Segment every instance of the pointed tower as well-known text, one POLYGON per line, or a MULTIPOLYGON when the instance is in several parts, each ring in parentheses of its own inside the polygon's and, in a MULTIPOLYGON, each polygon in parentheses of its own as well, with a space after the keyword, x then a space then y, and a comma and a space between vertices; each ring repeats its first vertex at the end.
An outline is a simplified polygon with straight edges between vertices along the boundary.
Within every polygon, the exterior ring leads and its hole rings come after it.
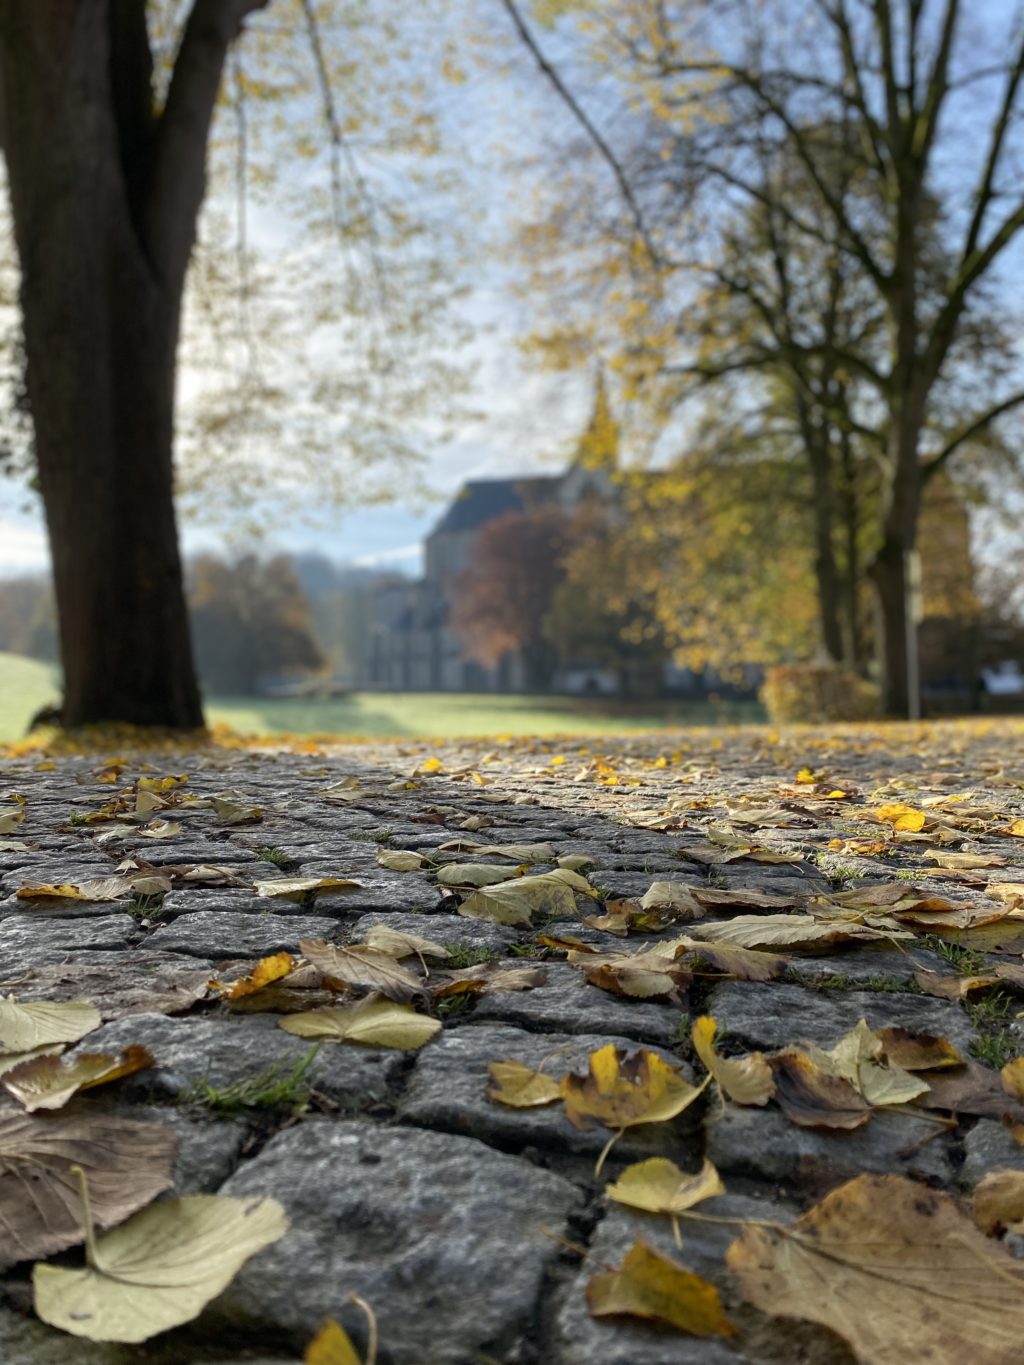
POLYGON ((589 421, 581 437, 572 463, 574 467, 592 471, 602 470, 610 474, 618 468, 620 428, 613 414, 608 396, 603 367, 599 367, 596 371, 593 402, 589 421))

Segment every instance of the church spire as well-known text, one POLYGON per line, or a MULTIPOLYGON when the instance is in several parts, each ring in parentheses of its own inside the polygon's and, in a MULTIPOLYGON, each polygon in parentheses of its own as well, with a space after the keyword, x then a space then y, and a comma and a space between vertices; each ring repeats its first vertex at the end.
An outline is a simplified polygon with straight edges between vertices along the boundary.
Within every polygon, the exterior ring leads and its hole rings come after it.
POLYGON ((596 371, 593 402, 589 421, 580 439, 573 462, 575 466, 593 470, 605 469, 611 472, 617 468, 619 451, 619 426, 613 414, 608 396, 603 367, 599 367, 596 371))

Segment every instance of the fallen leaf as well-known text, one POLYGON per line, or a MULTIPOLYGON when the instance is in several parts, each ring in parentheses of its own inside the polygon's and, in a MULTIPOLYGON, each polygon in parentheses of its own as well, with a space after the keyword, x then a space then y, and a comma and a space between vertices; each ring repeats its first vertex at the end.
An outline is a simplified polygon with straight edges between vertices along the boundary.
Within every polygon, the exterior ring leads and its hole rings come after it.
POLYGON ((284 951, 260 959, 248 975, 233 982, 225 983, 210 981, 210 987, 220 993, 225 1000, 233 1001, 256 992, 288 975, 297 965, 295 958, 289 952, 284 951))
POLYGON ((731 944, 750 949, 782 948, 791 950, 855 941, 872 941, 910 939, 914 936, 907 930, 883 929, 851 921, 838 920, 822 922, 809 915, 737 916, 726 922, 692 926, 688 932, 691 938, 723 944, 731 944))
POLYGON ((784 1050, 771 1056, 770 1062, 775 1082, 775 1097, 786 1116, 799 1126, 846 1129, 855 1129, 869 1122, 873 1108, 847 1079, 818 1067, 806 1053, 795 1050, 784 1050))
POLYGON ((289 1033, 305 1038, 347 1041, 400 1050, 414 1050, 420 1048, 442 1029, 440 1021, 416 1012, 411 1006, 371 996, 348 1005, 294 1014, 278 1019, 278 1026, 289 1033))
POLYGON ((224 793, 211 796, 210 803, 219 820, 228 825, 238 825, 260 822, 263 817, 263 810, 258 806, 247 804, 246 799, 238 793, 224 793))
POLYGON ((429 859, 414 851, 408 850, 394 850, 379 848, 377 852, 376 860, 379 865, 387 869, 402 872, 418 870, 429 863, 429 859))
POLYGON ((399 965, 391 955, 373 948, 357 946, 340 948, 320 940, 304 940, 299 941, 300 950, 309 962, 331 980, 379 992, 392 1000, 406 1001, 423 991, 422 980, 407 968, 399 965))
POLYGON ((94 1005, 83 1001, 61 1002, 39 1001, 20 1004, 12 997, 0 999, 0 1052, 9 1053, 24 1052, 46 1044, 74 1042, 101 1025, 101 1015, 94 1005))
POLYGON ((567 1116, 576 1128, 585 1130, 599 1124, 615 1132, 599 1158, 594 1174, 599 1174, 603 1161, 616 1137, 637 1124, 663 1122, 679 1114, 699 1097, 707 1083, 691 1086, 677 1070, 655 1053, 642 1049, 628 1054, 614 1044, 609 1044, 590 1054, 588 1072, 581 1076, 570 1072, 561 1079, 560 1088, 567 1116))
POLYGON ((90 1263, 80 1270, 39 1264, 32 1269, 36 1312, 43 1321, 66 1332, 95 1341, 140 1342, 195 1318, 206 1304, 224 1290, 247 1259, 283 1236, 289 1224, 280 1204, 270 1198, 245 1199, 214 1195, 192 1195, 155 1204, 97 1240, 90 1252, 90 1263))
POLYGON ((872 817, 879 822, 888 824, 895 830, 914 832, 922 830, 928 818, 924 812, 902 803, 892 803, 864 812, 868 817, 872 817))
POLYGON ((459 888, 478 888, 503 883, 510 880, 509 867, 492 864, 462 863, 452 863, 439 868, 436 874, 437 881, 440 885, 459 888))
POLYGON ((81 1206, 77 1185, 69 1175, 70 1165, 80 1164, 88 1178, 93 1215, 99 1227, 118 1223, 171 1187, 178 1140, 170 1130, 159 1125, 103 1116, 38 1118, 19 1114, 0 1117, 0 1225, 5 1231, 0 1243, 0 1269, 26 1259, 48 1256, 83 1241, 81 1206))
POLYGON ((692 973, 677 958, 674 944, 658 944, 651 948, 637 952, 619 952, 607 954, 589 952, 581 954, 574 950, 568 953, 568 962, 581 971, 588 982, 600 988, 620 996, 643 999, 669 995, 689 982, 692 973))
POLYGON ((686 1174, 670 1160, 658 1156, 627 1166, 617 1181, 606 1186, 605 1192, 608 1197, 622 1204, 649 1212, 665 1214, 674 1217, 706 1199, 725 1193, 725 1187, 712 1163, 705 1158, 701 1170, 695 1174, 686 1174))
POLYGON ((62 1108, 77 1092, 119 1079, 155 1065, 155 1059, 148 1049, 139 1045, 130 1045, 117 1055, 106 1053, 82 1053, 69 1060, 49 1054, 28 1060, 9 1070, 0 1079, 0 1084, 29 1113, 41 1109, 52 1110, 62 1108))
POLYGON ((516 1060, 490 1061, 487 1069, 492 1082, 487 1091, 488 1098, 495 1102, 514 1108, 530 1108, 544 1106, 558 1101, 561 1097, 559 1081, 516 1060))
POLYGON ((93 902, 113 901, 130 896, 133 890, 131 880, 124 877, 113 877, 86 881, 76 884, 47 884, 29 883, 17 889, 15 895, 18 900, 59 899, 93 902))
POLYGON ((533 914, 544 913, 560 917, 574 914, 576 906, 575 896, 577 892, 593 896, 593 889, 583 878, 569 870, 561 869, 537 876, 525 876, 478 888, 458 906, 458 913, 464 916, 512 926, 530 926, 533 914))
POLYGON ((727 943, 705 942, 683 936, 673 941, 676 945, 684 948, 719 971, 743 980, 756 981, 765 981, 777 978, 789 967, 788 958, 763 951, 757 951, 727 943))
POLYGON ((556 858, 556 851, 550 843, 488 845, 465 839, 456 839, 440 845, 440 852, 454 851, 474 853, 482 857, 491 856, 503 857, 516 863, 554 862, 556 858))
POLYGON ((586 1286, 586 1298, 589 1310, 594 1317, 613 1315, 637 1317, 666 1325, 695 1337, 735 1336, 736 1330, 723 1311, 718 1292, 714 1285, 679 1265, 640 1238, 628 1251, 619 1269, 595 1274, 586 1286))
POLYGON ((702 1064, 719 1085, 724 1094, 737 1104, 764 1106, 773 1095, 775 1087, 771 1068, 760 1051, 737 1058, 721 1058, 715 1050, 713 1045, 718 1022, 711 1016, 703 1016, 692 1022, 691 1037, 694 1048, 702 1064))
POLYGON ((435 1000, 459 994, 474 994, 487 995, 500 992, 513 992, 533 989, 544 984, 547 979, 547 973, 542 967, 514 966, 499 961, 478 964, 474 966, 447 972, 435 979, 432 994, 435 1000))
POLYGON ((361 888, 362 883, 348 878, 330 877, 309 878, 287 877, 256 881, 253 888, 258 896, 293 900, 301 903, 315 897, 321 893, 361 888))
POLYGON ((972 1203, 973 1214, 975 1221, 984 1233, 990 1236, 1000 1229, 1018 1233, 1024 1230, 1024 1171, 1009 1169, 996 1169, 986 1173, 975 1188, 972 1203))
POLYGON ((9 1071, 28 1061, 44 1056, 53 1055, 58 1055, 64 1050, 64 1045, 60 1043, 44 1045, 21 1052, 6 1054, 0 1054, 0 1078, 9 1071))
POLYGON ((671 913, 671 919, 687 921, 701 919, 706 915, 706 909, 694 893, 694 888, 684 883, 668 881, 654 881, 640 900, 640 906, 645 910, 654 910, 671 913))
POLYGON ((910 1072, 935 1070, 962 1066, 965 1060, 954 1046, 944 1038, 926 1034, 915 1034, 902 1027, 890 1027, 877 1030, 885 1057, 894 1065, 910 1072))
POLYGON ((965 870, 1006 866, 1007 859, 996 855, 984 855, 962 852, 929 850, 924 853, 925 858, 943 868, 965 870))
POLYGON ((375 924, 365 933, 361 946, 373 949, 395 958, 414 956, 422 958, 447 959, 450 955, 448 949, 441 945, 421 936, 393 929, 383 924, 375 924))
POLYGON ((303 1360, 305 1365, 362 1365, 362 1361, 348 1335, 339 1323, 334 1318, 327 1318, 314 1337, 306 1347, 303 1360))
POLYGON ((906 1365, 910 1361, 970 1361, 972 1365, 1008 1365, 1019 1358, 1024 1328, 1024 1269, 1001 1246, 986 1239, 949 1196, 902 1177, 863 1175, 834 1191, 786 1229, 747 1225, 727 1253, 727 1264, 737 1277, 745 1298, 764 1313, 819 1322, 845 1338, 864 1365, 906 1365))
POLYGON ((1002 1067, 1000 1073, 1003 1090, 1009 1095, 1019 1100, 1024 1100, 1024 1057, 1017 1057, 1002 1067))
POLYGON ((1 814, 0 815, 0 835, 12 834, 24 821, 26 817, 24 809, 20 808, 1 814))

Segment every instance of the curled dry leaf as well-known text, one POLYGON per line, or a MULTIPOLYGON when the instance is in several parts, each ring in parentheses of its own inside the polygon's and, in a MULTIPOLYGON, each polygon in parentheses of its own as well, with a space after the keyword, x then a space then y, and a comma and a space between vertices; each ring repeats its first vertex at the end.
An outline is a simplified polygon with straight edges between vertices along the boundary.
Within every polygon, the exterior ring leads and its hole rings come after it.
POLYGON ((1018 1057, 1004 1065, 1000 1072, 1002 1087, 1005 1093, 1017 1100, 1024 1100, 1024 1057, 1018 1057))
MULTIPOLYGON (((703 942, 682 935, 673 943, 699 956, 701 960, 720 971, 741 980, 764 981, 775 979, 787 969, 789 961, 783 956, 713 941, 703 942)), ((689 964, 692 972, 694 964, 689 964)))
POLYGON ((376 860, 379 865, 389 870, 404 872, 418 870, 429 863, 429 859, 414 851, 408 850, 394 850, 379 848, 376 860))
POLYGON ((725 1193, 725 1187, 712 1163, 705 1158, 702 1169, 695 1174, 686 1174, 667 1158, 655 1157, 626 1167, 617 1181, 607 1186, 605 1192, 608 1197, 622 1204, 649 1212, 668 1215, 674 1218, 705 1199, 725 1193))
POLYGON ((32 900, 55 899, 95 902, 115 901, 131 895, 133 890, 132 881, 124 876, 88 880, 75 884, 68 883, 55 885, 51 884, 29 883, 17 889, 15 895, 18 900, 32 900))
POLYGON ((210 805, 221 822, 228 825, 238 825, 260 822, 263 817, 262 807, 248 804, 246 798, 239 793, 233 792, 226 792, 214 795, 210 799, 210 805))
POLYGON ((445 973, 440 978, 436 978, 432 991, 433 998, 438 999, 461 994, 474 994, 487 995, 502 992, 512 992, 530 990, 543 985, 547 979, 547 973, 542 967, 530 966, 509 966, 501 962, 487 962, 445 973))
POLYGON ((594 1317, 613 1315, 637 1317, 657 1322, 696 1337, 733 1336, 736 1329, 725 1315, 716 1286, 676 1263, 640 1238, 628 1251, 619 1270, 595 1274, 586 1287, 586 1299, 589 1310, 594 1317))
POLYGON ((51 1054, 24 1061, 16 1067, 6 1071, 0 1080, 0 1084, 28 1113, 41 1109, 52 1110, 62 1108, 77 1092, 119 1079, 155 1065, 155 1059, 148 1049, 140 1045, 129 1045, 118 1054, 100 1053, 84 1053, 68 1060, 51 1054))
POLYGON ((102 1116, 37 1118, 20 1114, 0 1118, 0 1225, 5 1231, 0 1243, 0 1269, 25 1259, 48 1256, 82 1241, 82 1212, 78 1188, 68 1171, 75 1163, 83 1168, 88 1179, 95 1221, 100 1227, 112 1226, 147 1204, 172 1185, 172 1172, 177 1150, 176 1135, 159 1125, 102 1116))
POLYGON ((663 880, 653 882, 640 900, 640 906, 645 910, 663 912, 670 920, 689 921, 704 918, 707 909, 696 896, 694 888, 685 883, 663 880))
POLYGON ((640 952, 618 952, 609 954, 569 952, 567 961, 583 973, 588 982, 611 993, 625 997, 646 998, 669 995, 689 982, 691 973, 682 963, 676 960, 676 948, 674 944, 659 944, 640 952))
POLYGON ((471 863, 450 863, 438 869, 436 876, 437 881, 440 885, 455 888, 479 888, 503 883, 511 880, 509 867, 500 865, 471 863))
POLYGON ((524 876, 479 888, 464 900, 458 908, 460 915, 506 925, 529 927, 536 912, 560 916, 570 916, 575 913, 577 892, 593 896, 593 888, 579 875, 567 869, 560 868, 552 872, 536 876, 524 876))
POLYGON ((214 980, 209 983, 211 989, 217 992, 226 1000, 230 1002, 255 993, 292 972, 297 965, 296 960, 290 953, 283 951, 260 959, 248 975, 233 982, 225 983, 214 980))
POLYGON ((45 1045, 22 1052, 10 1054, 0 1054, 0 1078, 8 1072, 24 1063, 43 1056, 58 1055, 63 1051, 64 1044, 57 1043, 45 1045))
POLYGON ((810 1045, 805 1050, 807 1055, 819 1069, 847 1080, 873 1106, 909 1103, 928 1093, 928 1083, 904 1070, 885 1057, 881 1038, 862 1019, 832 1050, 825 1051, 810 1045))
POLYGON ((277 1025, 287 1032, 305 1038, 352 1042, 401 1050, 416 1050, 435 1036, 442 1028, 440 1021, 416 1012, 411 1006, 371 996, 348 1005, 293 1014, 279 1020, 277 1025))
POLYGON ((448 949, 426 938, 413 934, 392 929, 382 924, 376 924, 371 927, 364 936, 362 946, 384 953, 395 958, 411 957, 430 958, 444 960, 450 956, 448 949))
POLYGON ((872 1107, 847 1079, 821 1068, 805 1053, 794 1050, 785 1050, 772 1056, 770 1063, 775 1081, 775 1096, 786 1117, 799 1126, 845 1129, 855 1129, 867 1123, 872 1116, 872 1107))
POLYGON ((482 857, 495 856, 502 857, 516 863, 555 862, 556 852, 550 843, 489 845, 466 839, 456 839, 441 845, 439 852, 470 852, 482 857))
POLYGON ((391 954, 372 948, 357 946, 340 948, 320 940, 300 940, 299 947, 306 959, 331 981, 375 991, 397 1001, 409 1000, 423 991, 422 980, 407 968, 399 965, 391 954))
POLYGON ((974 1219, 983 1232, 990 1236, 1000 1230, 1018 1233, 1024 1231, 1024 1171, 1009 1169, 997 1169, 986 1173, 974 1190, 972 1205, 974 1219))
POLYGON ((358 889, 363 884, 352 879, 335 877, 305 878, 294 878, 287 877, 269 879, 254 883, 254 889, 257 895, 274 898, 278 897, 303 902, 324 892, 358 889))
POLYGON ((516 1060, 491 1061, 487 1066, 491 1082, 487 1092, 488 1098, 495 1102, 514 1108, 526 1108, 541 1107, 558 1101, 561 1097, 559 1081, 516 1060))
POLYGON ((716 1020, 710 1016, 703 1016, 694 1021, 691 1030, 691 1039, 699 1059, 727 1097, 738 1104, 764 1106, 774 1094, 774 1082, 771 1068, 761 1052, 757 1052, 738 1058, 721 1058, 714 1049, 714 1039, 717 1028, 716 1020))
POLYGON ((863 1175, 834 1191, 786 1229, 748 1225, 729 1249, 726 1262, 738 1279, 745 1298, 764 1313, 819 1322, 845 1338, 863 1365, 907 1365, 907 1361, 970 1361, 972 1365, 1008 1365, 1019 1358, 1024 1329, 1024 1268, 998 1244, 987 1240, 949 1196, 902 1177, 863 1175))
POLYGON ((902 1027, 890 1027, 877 1030, 876 1035, 881 1042, 884 1055, 889 1063, 908 1072, 928 1071, 963 1066, 965 1060, 954 1046, 944 1038, 926 1034, 915 1034, 902 1027))
POLYGON ((89 1264, 81 1270, 38 1264, 32 1270, 36 1312, 45 1322, 64 1331, 95 1341, 140 1342, 195 1318, 205 1305, 226 1287, 246 1260, 284 1235, 289 1225, 283 1209, 273 1198, 243 1199, 212 1195, 194 1195, 155 1204, 96 1241, 90 1248, 89 1264))
POLYGON ((74 1042, 99 1026, 102 1018, 95 1006, 85 1001, 53 1002, 49 1001, 37 1001, 20 1004, 12 997, 0 999, 0 1052, 7 1053, 25 1052, 47 1044, 74 1042))
POLYGON ((884 941, 914 938, 908 930, 882 929, 852 921, 838 920, 823 922, 805 914, 787 915, 739 916, 722 923, 695 925, 689 931, 689 937, 718 944, 731 944, 750 949, 781 949, 794 950, 855 941, 884 941))

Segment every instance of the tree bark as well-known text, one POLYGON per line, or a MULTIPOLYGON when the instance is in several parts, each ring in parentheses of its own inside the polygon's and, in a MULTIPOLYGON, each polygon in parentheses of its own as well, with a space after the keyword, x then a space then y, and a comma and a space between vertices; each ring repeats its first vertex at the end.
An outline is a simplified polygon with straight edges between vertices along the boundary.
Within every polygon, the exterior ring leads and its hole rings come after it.
POLYGON ((173 500, 173 439, 175 371, 183 284, 203 195, 206 138, 225 54, 253 0, 194 0, 164 112, 158 119, 153 110, 150 57, 142 0, 5 0, 0 10, 0 72, 4 148, 22 277, 21 296, 27 357, 27 386, 35 429, 38 470, 52 555, 65 686, 63 721, 68 726, 110 721, 190 729, 204 724, 192 654, 173 500))

